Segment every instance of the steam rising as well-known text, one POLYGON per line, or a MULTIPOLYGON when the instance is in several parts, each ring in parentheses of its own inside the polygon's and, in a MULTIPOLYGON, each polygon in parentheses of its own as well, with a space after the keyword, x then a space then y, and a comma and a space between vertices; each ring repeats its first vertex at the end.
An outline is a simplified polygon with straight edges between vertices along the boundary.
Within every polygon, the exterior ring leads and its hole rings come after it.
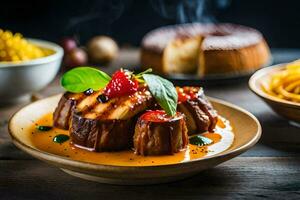
POLYGON ((153 7, 159 14, 165 18, 174 19, 179 23, 200 22, 206 23, 213 22, 217 22, 212 12, 215 9, 221 9, 225 8, 230 4, 230 0, 150 0, 153 7))
POLYGON ((71 33, 76 36, 78 40, 80 40, 79 36, 83 38, 89 38, 94 35, 103 34, 109 34, 110 32, 111 24, 117 20, 123 13, 126 8, 131 5, 132 0, 110 0, 108 1, 84 1, 84 5, 82 5, 81 13, 75 15, 70 18, 65 29, 65 33, 71 33), (90 27, 94 27, 91 30, 90 27))
POLYGON ((123 12, 125 8, 125 4, 126 3, 121 0, 115 0, 111 1, 93 1, 93 5, 89 5, 90 10, 87 13, 89 14, 84 13, 82 16, 78 16, 74 17, 70 20, 69 26, 73 26, 87 21, 98 19, 103 20, 104 18, 107 24, 111 24, 120 17, 123 12))

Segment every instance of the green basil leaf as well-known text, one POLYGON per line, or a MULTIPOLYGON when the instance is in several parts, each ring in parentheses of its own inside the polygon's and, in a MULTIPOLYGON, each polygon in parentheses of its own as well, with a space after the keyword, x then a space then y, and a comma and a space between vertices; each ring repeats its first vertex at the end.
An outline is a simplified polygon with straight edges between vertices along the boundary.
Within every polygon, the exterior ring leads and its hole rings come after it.
POLYGON ((105 87, 111 79, 109 75, 108 76, 105 72, 89 67, 77 67, 65 73, 61 79, 61 84, 65 89, 66 90, 70 92, 77 93, 83 92, 90 88, 94 90, 98 90, 105 87))
POLYGON ((203 146, 211 144, 213 141, 210 139, 206 137, 199 135, 195 135, 197 136, 192 136, 189 140, 190 144, 196 145, 199 146, 203 146))
POLYGON ((165 111, 168 115, 173 116, 176 114, 177 102, 178 98, 176 90, 173 84, 169 81, 159 76, 151 74, 143 74, 142 76, 147 84, 151 93, 154 97, 158 103, 165 111))

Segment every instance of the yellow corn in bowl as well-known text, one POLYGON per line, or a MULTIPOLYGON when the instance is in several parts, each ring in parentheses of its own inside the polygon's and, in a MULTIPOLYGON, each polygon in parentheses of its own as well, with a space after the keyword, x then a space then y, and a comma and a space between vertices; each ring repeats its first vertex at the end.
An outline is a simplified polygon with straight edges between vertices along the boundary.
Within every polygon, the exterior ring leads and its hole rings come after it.
POLYGON ((38 46, 25 39, 20 33, 17 33, 13 34, 12 32, 8 31, 4 31, 0 28, 0 62, 18 62, 31 60, 48 56, 54 54, 53 50, 41 47, 38 46))
POLYGON ((12 34, 12 32, 0 30, 0 106, 3 104, 19 102, 21 100, 28 99, 32 93, 40 90, 50 83, 55 77, 59 70, 63 55, 63 50, 59 45, 46 41, 34 39, 25 39, 19 34, 12 34))

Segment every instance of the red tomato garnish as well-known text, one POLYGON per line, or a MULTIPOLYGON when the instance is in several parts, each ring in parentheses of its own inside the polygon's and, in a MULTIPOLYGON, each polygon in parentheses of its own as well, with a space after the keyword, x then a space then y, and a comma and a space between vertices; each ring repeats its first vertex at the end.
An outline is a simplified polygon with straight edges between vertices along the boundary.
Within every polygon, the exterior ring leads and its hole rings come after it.
POLYGON ((181 88, 177 87, 176 90, 177 90, 178 98, 178 103, 180 103, 184 102, 188 100, 192 100, 196 98, 197 98, 197 94, 198 90, 197 90, 192 87, 185 87, 181 88))
POLYGON ((154 110, 152 111, 148 111, 144 113, 141 117, 142 120, 153 122, 167 122, 179 117, 180 115, 178 117, 178 112, 174 117, 167 115, 165 111, 163 110, 154 110))

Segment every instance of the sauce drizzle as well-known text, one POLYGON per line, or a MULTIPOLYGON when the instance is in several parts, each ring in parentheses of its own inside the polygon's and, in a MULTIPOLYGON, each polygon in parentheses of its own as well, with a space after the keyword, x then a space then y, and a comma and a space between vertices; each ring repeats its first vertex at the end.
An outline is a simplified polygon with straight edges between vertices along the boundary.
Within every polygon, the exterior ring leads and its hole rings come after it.
POLYGON ((52 140, 59 134, 69 136, 68 130, 64 130, 53 127, 50 131, 42 132, 36 129, 36 125, 43 125, 52 126, 53 121, 51 112, 32 124, 32 127, 28 127, 28 134, 34 146, 40 150, 75 160, 91 163, 99 164, 123 166, 145 166, 162 165, 179 163, 202 158, 222 152, 229 148, 233 142, 234 136, 231 125, 228 121, 221 117, 219 119, 216 129, 214 133, 203 133, 199 135, 212 139, 213 143, 205 146, 200 146, 189 144, 186 149, 173 155, 153 156, 142 156, 134 154, 132 150, 128 150, 117 152, 92 152, 73 146, 70 139, 62 143, 56 143, 52 140))

